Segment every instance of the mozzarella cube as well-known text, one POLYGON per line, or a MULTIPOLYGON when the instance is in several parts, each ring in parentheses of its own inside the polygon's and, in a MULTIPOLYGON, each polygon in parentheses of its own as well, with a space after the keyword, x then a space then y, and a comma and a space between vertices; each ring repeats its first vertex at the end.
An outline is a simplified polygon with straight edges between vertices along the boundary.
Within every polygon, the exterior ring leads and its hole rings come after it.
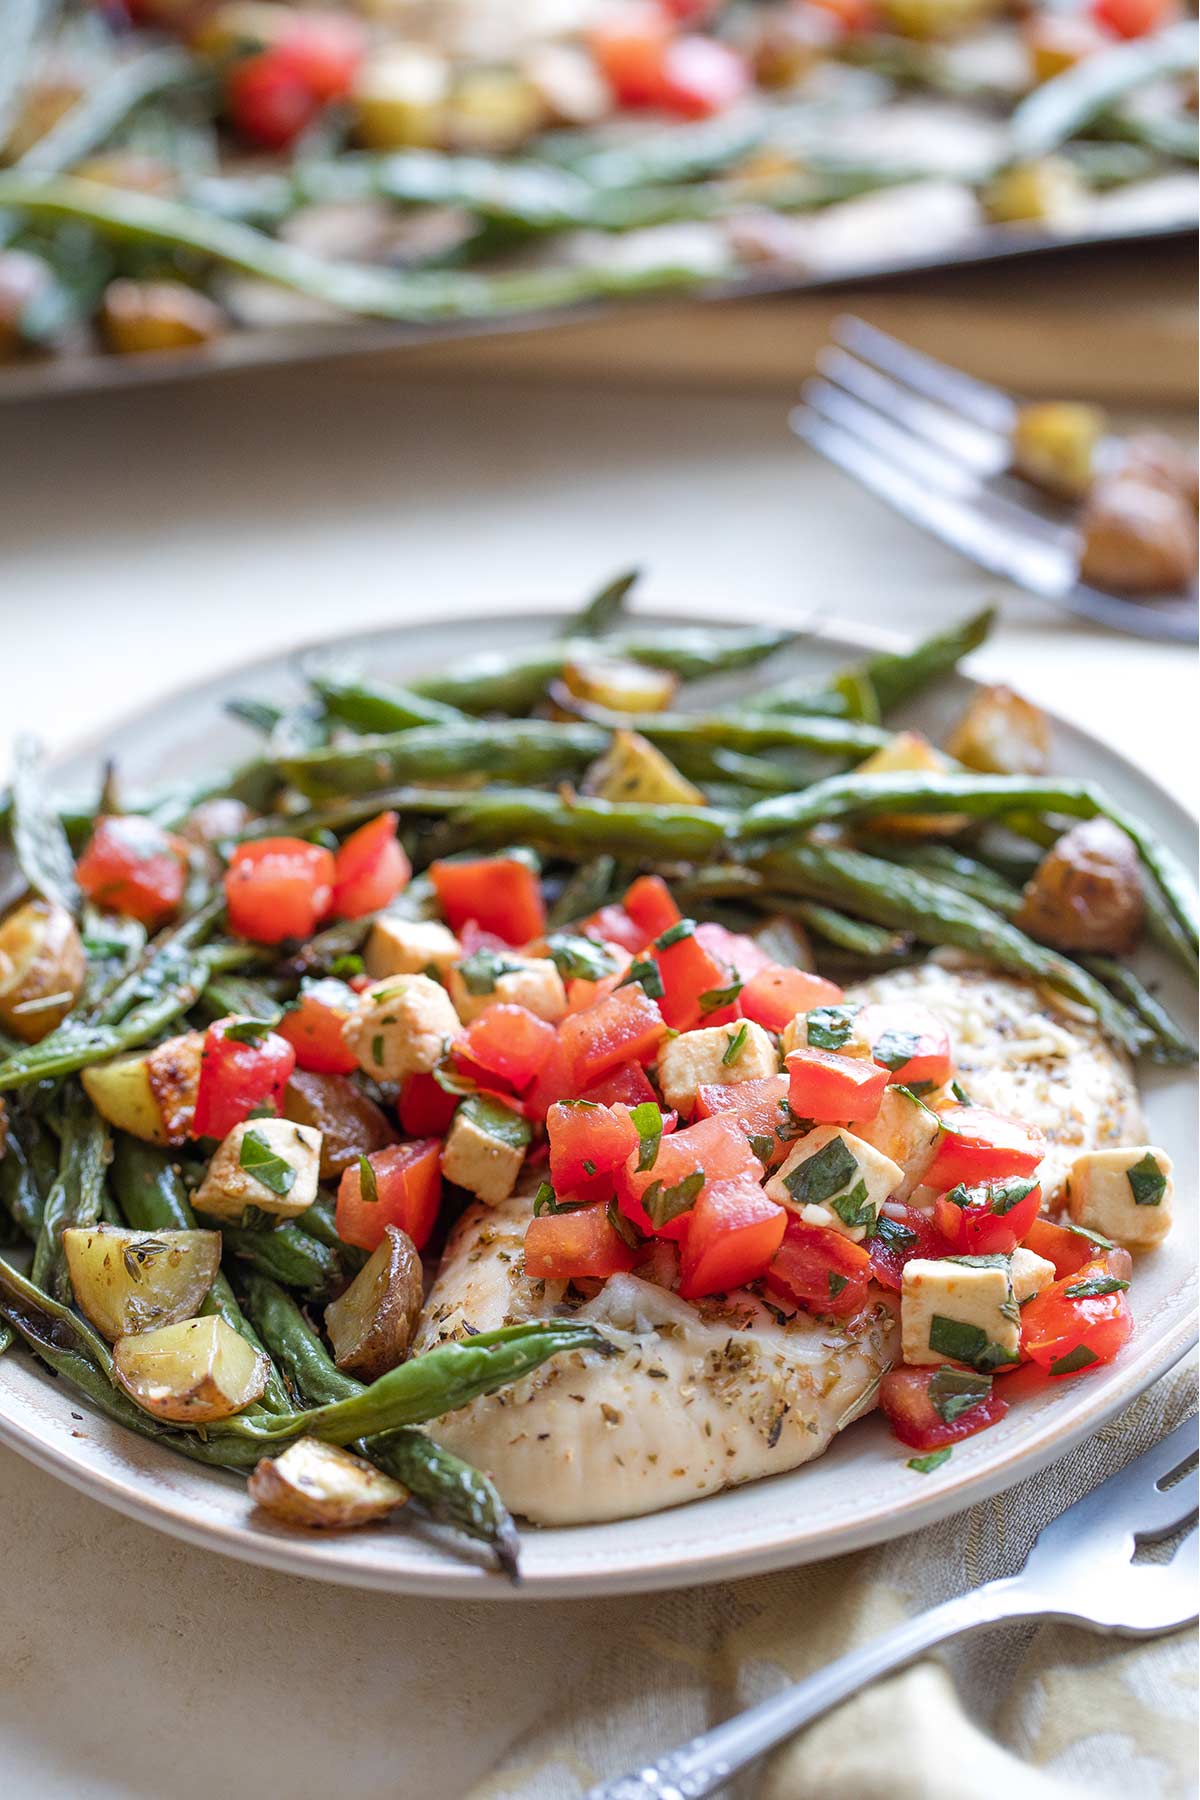
POLYGON ((1159 1147, 1142 1145, 1092 1151, 1079 1156, 1072 1164, 1067 1184, 1068 1210, 1073 1222, 1098 1232, 1128 1248, 1148 1248, 1165 1238, 1172 1225, 1174 1192, 1172 1159, 1159 1147))
POLYGON ((1011 1254, 1011 1277, 1015 1297, 1019 1305, 1032 1298, 1054 1282, 1056 1278, 1054 1263, 1019 1245, 1011 1254))
POLYGON ((859 1021, 860 1009, 852 1005, 838 1005, 797 1013, 785 1028, 782 1037, 782 1050, 785 1055, 796 1049, 813 1047, 852 1057, 871 1058, 871 1046, 859 1021), (844 1036, 842 1027, 848 1027, 844 1036))
POLYGON ((213 1157, 194 1202, 198 1211, 237 1224, 249 1208, 286 1220, 301 1214, 316 1200, 322 1140, 322 1131, 281 1118, 260 1118, 239 1123, 228 1133, 213 1157))
POLYGON ((443 979, 462 953, 458 939, 443 923, 430 920, 415 920, 383 914, 373 925, 367 942, 364 959, 367 974, 374 980, 397 974, 424 973, 443 979))
POLYGON ((430 1073, 442 1058, 447 1042, 458 1036, 460 1025, 452 1001, 442 986, 422 973, 384 978, 364 990, 357 1008, 343 1025, 343 1037, 364 1072, 377 1080, 397 1081, 412 1073, 430 1073))
POLYGON ((799 1140, 763 1188, 766 1195, 798 1214, 805 1223, 839 1231, 856 1242, 862 1241, 873 1229, 881 1206, 902 1179, 902 1171, 891 1159, 843 1127, 821 1125, 799 1140))
POLYGON ((441 1163, 444 1178, 462 1187, 487 1204, 496 1205, 513 1193, 531 1136, 528 1122, 519 1114, 485 1096, 467 1097, 458 1107, 443 1149, 441 1163))
POLYGON ((780 1066, 771 1035, 760 1025, 747 1020, 726 1025, 693 1030, 664 1042, 659 1050, 658 1073, 665 1104, 686 1117, 692 1112, 700 1086, 708 1084, 736 1084, 777 1074, 780 1066))
POLYGON ((992 1256, 936 1259, 912 1258, 904 1265, 901 1298, 902 1361, 909 1365, 929 1365, 953 1362, 989 1371, 1018 1361, 1020 1342, 1020 1318, 1009 1257, 992 1256))
POLYGON ((920 1099, 902 1087, 890 1084, 885 1090, 879 1111, 873 1120, 858 1123, 857 1132, 863 1142, 870 1144, 897 1165, 902 1172, 902 1178, 893 1192, 893 1198, 906 1201, 921 1183, 935 1156, 942 1127, 937 1115, 920 1099))
POLYGON ((514 952, 477 952, 450 970, 448 986, 458 1016, 464 1024, 469 1024, 490 1006, 498 1003, 519 1004, 544 1021, 556 1025, 567 1013, 567 998, 561 975, 552 959, 530 957, 514 952))

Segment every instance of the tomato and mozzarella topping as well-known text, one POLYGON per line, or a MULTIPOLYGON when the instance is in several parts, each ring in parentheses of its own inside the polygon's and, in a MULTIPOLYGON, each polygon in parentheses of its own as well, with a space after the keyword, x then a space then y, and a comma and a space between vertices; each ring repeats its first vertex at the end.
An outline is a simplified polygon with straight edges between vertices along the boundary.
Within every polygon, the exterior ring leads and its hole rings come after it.
POLYGON ((1171 1228, 1174 1192, 1171 1157, 1155 1146, 1141 1146, 1091 1151, 1074 1160, 1068 1180, 1068 1212, 1073 1223, 1100 1232, 1128 1248, 1147 1248, 1159 1243, 1171 1228))

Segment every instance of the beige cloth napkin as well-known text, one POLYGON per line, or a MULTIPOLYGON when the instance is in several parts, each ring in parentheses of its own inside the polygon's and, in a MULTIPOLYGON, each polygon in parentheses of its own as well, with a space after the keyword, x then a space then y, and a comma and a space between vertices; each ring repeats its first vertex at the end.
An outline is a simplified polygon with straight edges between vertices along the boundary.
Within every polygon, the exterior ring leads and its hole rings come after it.
MULTIPOLYGON (((914 1612, 1019 1567, 1041 1525, 1196 1409, 1195 1369, 1188 1363, 1172 1372, 1093 1439, 1038 1476, 945 1522, 871 1550, 779 1574, 580 1609, 580 1626, 594 1652, 568 1691, 547 1692, 541 1718, 468 1800, 576 1800, 595 1780, 630 1769, 774 1690, 782 1678, 799 1678, 914 1612)), ((1062 1624, 1012 1625, 976 1634, 863 1691, 726 1790, 738 1800, 1095 1800, 1190 1800, 1196 1793, 1195 1634, 1191 1628, 1148 1642, 1097 1636, 1062 1624)))

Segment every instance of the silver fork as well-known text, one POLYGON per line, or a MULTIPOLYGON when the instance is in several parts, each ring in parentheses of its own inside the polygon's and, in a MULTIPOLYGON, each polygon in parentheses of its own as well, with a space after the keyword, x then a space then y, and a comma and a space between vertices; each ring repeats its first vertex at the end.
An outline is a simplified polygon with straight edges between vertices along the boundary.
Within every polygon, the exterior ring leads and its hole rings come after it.
POLYGON ((937 1645, 982 1626, 1015 1619, 1058 1619, 1105 1633, 1150 1637, 1195 1621, 1197 1614, 1193 1561, 1198 1532, 1195 1525, 1165 1564, 1134 1563, 1135 1546, 1167 1538, 1197 1513, 1197 1473, 1179 1474, 1196 1455, 1197 1423, 1193 1417, 1073 1505, 1040 1532, 1021 1572, 944 1602, 637 1771, 592 1788, 586 1800, 700 1800, 825 1711, 875 1679, 907 1663, 937 1645))
POLYGON ((1128 633, 1169 642, 1195 639, 1197 615, 1194 595, 1135 601, 1096 589, 1078 580, 1076 537, 1073 528, 995 489, 991 484, 1008 468, 1010 437, 1018 408, 1008 395, 916 350, 849 314, 838 319, 831 330, 836 343, 817 356, 818 375, 807 383, 789 421, 797 436, 908 517, 981 566, 1075 614, 1128 633))

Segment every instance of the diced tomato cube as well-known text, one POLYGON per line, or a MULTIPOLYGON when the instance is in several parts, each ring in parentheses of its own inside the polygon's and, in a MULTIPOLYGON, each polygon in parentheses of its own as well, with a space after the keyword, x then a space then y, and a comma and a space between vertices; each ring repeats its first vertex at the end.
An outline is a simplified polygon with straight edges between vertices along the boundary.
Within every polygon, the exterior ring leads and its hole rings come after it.
POLYGON ((884 1374, 879 1393, 879 1404, 898 1440, 912 1448, 925 1452, 958 1442, 996 1423, 1008 1412, 1008 1402, 992 1390, 989 1378, 947 1368, 899 1366, 884 1374), (969 1399, 971 1386, 978 1386, 980 1398, 973 1404, 963 1405, 963 1398, 969 1399))
POLYGON ((737 981, 728 965, 718 959, 699 937, 696 928, 685 929, 691 922, 682 921, 656 941, 654 954, 660 973, 664 992, 660 1002, 663 1017, 668 1025, 677 1030, 690 1030, 724 1002, 719 998, 737 981))
POLYGON ((695 937, 729 973, 728 980, 746 982, 771 965, 771 960, 753 938, 746 934, 733 932, 713 921, 703 921, 695 926, 695 937))
POLYGON ((546 915, 539 877, 524 859, 515 856, 433 861, 429 871, 443 912, 451 928, 457 931, 471 919, 483 929, 497 934, 507 946, 519 946, 545 934, 546 915))
POLYGON ((663 57, 674 33, 673 23, 657 5, 639 3, 626 6, 608 14, 589 31, 587 41, 592 55, 613 92, 619 106, 629 108, 653 106, 661 103, 663 57))
POLYGON ((765 1274, 782 1241, 787 1217, 786 1210, 767 1197, 754 1177, 742 1176, 710 1182, 701 1193, 689 1215, 682 1246, 679 1294, 690 1301, 715 1293, 732 1291, 765 1274))
POLYGON ((294 1047, 298 1068, 318 1073, 347 1074, 357 1068, 357 1059, 347 1046, 341 1029, 357 1005, 355 994, 345 982, 332 977, 303 981, 297 1000, 284 1014, 277 1028, 279 1035, 294 1047))
POLYGON ((459 1102, 459 1096, 447 1092, 431 1074, 415 1073, 405 1078, 399 1097, 397 1111, 403 1131, 411 1138, 442 1136, 448 1131, 459 1102))
POLYGON ((951 1248, 931 1215, 916 1208, 890 1202, 877 1221, 876 1228, 868 1242, 873 1278, 883 1286, 897 1292, 901 1291, 904 1265, 912 1258, 936 1259, 950 1253, 951 1248))
POLYGON ((952 1253, 975 1255, 1009 1254, 1022 1241, 1038 1214, 1042 1198, 1040 1186, 1026 1177, 1010 1177, 969 1187, 959 1185, 937 1199, 935 1210, 937 1226, 951 1247, 952 1253))
POLYGON ((398 814, 386 812, 359 828, 348 837, 336 853, 331 911, 339 917, 357 918, 385 907, 408 885, 412 871, 408 857, 397 838, 398 814))
POLYGON ((790 1083, 790 1105, 795 1115, 822 1123, 850 1123, 870 1120, 877 1115, 888 1081, 888 1072, 864 1057, 851 1057, 813 1048, 800 1048, 788 1054, 785 1061, 790 1083))
POLYGON ((642 927, 633 920, 622 906, 610 904, 603 907, 582 922, 579 928, 582 934, 594 939, 617 946, 631 955, 637 954, 645 947, 649 940, 642 927))
MULTIPOLYGON (((566 983, 568 1012, 573 1013, 586 1011, 615 990, 623 981, 624 969, 609 975, 603 976, 596 980, 580 977, 573 978, 566 983)), ((622 957, 625 952, 617 951, 622 957)))
POLYGON ((102 816, 78 862, 75 874, 82 892, 98 906, 135 918, 152 930, 175 914, 184 893, 186 870, 182 847, 150 819, 134 815, 102 816))
POLYGON ((463 958, 471 956, 480 950, 500 953, 512 947, 502 938, 492 931, 484 930, 474 918, 467 918, 457 931, 463 958))
POLYGON ((1133 39, 1152 34, 1180 15, 1178 0, 1092 0, 1091 11, 1094 22, 1121 39, 1133 39))
POLYGON ((749 977, 741 992, 740 1003, 743 1016, 760 1024, 770 1031, 781 1033, 796 1015, 820 1007, 840 1004, 844 997, 843 990, 836 984, 810 972, 770 962, 749 977))
POLYGON ((295 1048, 274 1031, 253 1030, 247 1037, 229 1035, 244 1030, 248 1022, 230 1017, 212 1023, 205 1034, 191 1133, 193 1137, 222 1138, 260 1108, 281 1114, 284 1090, 297 1064, 295 1048))
POLYGON ((769 1288, 802 1305, 811 1312, 846 1318, 859 1312, 867 1301, 872 1270, 868 1249, 835 1231, 808 1225, 788 1211, 782 1240, 766 1278, 769 1288))
POLYGON ((642 875, 633 882, 623 897, 624 910, 643 934, 643 947, 679 921, 682 915, 665 882, 658 875, 642 875))
POLYGON ((227 72, 225 98, 229 119, 242 138, 262 148, 276 150, 287 148, 309 126, 323 105, 301 70, 294 66, 277 46, 239 59, 227 72))
POLYGON ((575 1094, 583 1090, 628 1061, 649 1061, 654 1055, 666 1029, 662 1013, 638 983, 617 989, 586 1011, 566 1017, 559 1028, 560 1042, 575 1094))
POLYGON ((273 837, 240 844, 235 848, 224 881, 230 928, 237 935, 265 945, 310 937, 330 907, 335 870, 334 856, 326 849, 297 838, 273 837))
POLYGON ((746 94, 750 86, 750 77, 745 58, 731 45, 713 37, 686 34, 668 45, 662 59, 658 103, 679 116, 691 119, 705 118, 729 109, 746 94))
POLYGON ((705 1084, 699 1088, 694 1115, 697 1121, 720 1115, 734 1118, 756 1156, 768 1167, 783 1158, 788 1147, 787 1132, 791 1119, 788 1101, 789 1079, 785 1073, 736 1084, 705 1084))
POLYGON ((442 1189, 440 1162, 441 1141, 435 1137, 393 1145, 368 1156, 377 1198, 364 1197, 359 1164, 353 1164, 344 1171, 339 1185, 335 1219, 337 1232, 344 1242, 370 1252, 377 1248, 389 1224, 405 1231, 419 1251, 427 1243, 437 1221, 442 1189))
POLYGON ((550 1149, 550 1168, 553 1185, 559 1194, 574 1190, 588 1180, 607 1173, 626 1161, 638 1145, 638 1133, 626 1108, 618 1110, 592 1102, 569 1101, 551 1106, 546 1120, 550 1149))
POLYGON ((597 1102, 610 1107, 619 1102, 632 1108, 647 1101, 656 1101, 656 1094, 642 1066, 634 1060, 620 1066, 609 1075, 585 1090, 579 1097, 584 1100, 597 1102))
POLYGON ((903 1085, 929 1082, 938 1087, 949 1080, 953 1071, 950 1036, 946 1027, 934 1013, 922 1006, 902 1002, 866 1005, 858 1014, 857 1023, 871 1046, 873 1059, 890 1071, 890 1081, 903 1085))
POLYGON ((344 12, 293 12, 279 40, 281 50, 290 64, 301 74, 314 94, 324 103, 341 99, 349 93, 366 46, 366 33, 361 22, 344 12))
POLYGON ((1111 1361, 1133 1332, 1133 1321, 1126 1298, 1131 1261, 1126 1252, 1115 1252, 1090 1261, 1072 1275, 1059 1280, 1026 1303, 1021 1314, 1022 1351, 1051 1376, 1060 1377, 1086 1372, 1111 1361))
POLYGON ((940 1111, 943 1130, 935 1158, 925 1177, 926 1184, 944 1192, 961 1183, 971 1185, 1008 1176, 1033 1174, 1045 1153, 1045 1138, 1037 1128, 981 1107, 955 1104, 940 1111))
POLYGON ((834 23, 841 35, 852 35, 876 29, 879 25, 879 15, 875 0, 808 0, 834 23))
POLYGON ((1022 1241, 1029 1250, 1054 1264, 1056 1277, 1060 1278, 1077 1273, 1086 1263, 1099 1257, 1108 1246, 1082 1228, 1059 1224, 1039 1216, 1033 1220, 1022 1241))
POLYGON ((530 1220, 525 1237, 525 1274, 534 1279, 603 1278, 633 1269, 637 1256, 610 1223, 603 1204, 560 1213, 537 1216, 530 1220))
POLYGON ((655 1189, 664 1196, 700 1173, 705 1184, 720 1180, 744 1178, 759 1182, 762 1170, 733 1114, 720 1114, 663 1137, 652 1167, 639 1170, 639 1149, 635 1148, 628 1157, 618 1191, 620 1209, 647 1235, 653 1234, 670 1239, 682 1239, 687 1228, 687 1208, 658 1225, 645 1206, 649 1190, 655 1189))
POLYGON ((468 1027, 464 1039, 466 1052, 478 1066, 508 1082, 518 1093, 527 1088, 546 1065, 557 1043, 556 1029, 519 1004, 497 1003, 487 1007, 468 1027))

